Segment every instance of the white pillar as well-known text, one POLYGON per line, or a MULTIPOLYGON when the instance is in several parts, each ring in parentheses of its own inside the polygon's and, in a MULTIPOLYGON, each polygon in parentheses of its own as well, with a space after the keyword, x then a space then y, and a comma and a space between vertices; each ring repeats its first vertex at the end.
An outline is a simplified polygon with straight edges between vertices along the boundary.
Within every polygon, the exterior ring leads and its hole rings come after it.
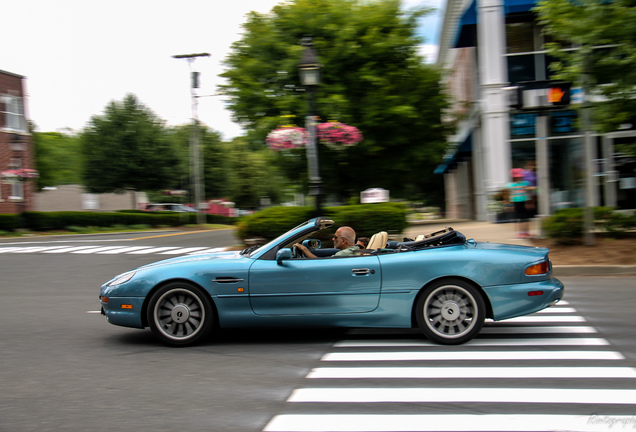
POLYGON ((503 188, 509 180, 509 173, 511 166, 511 160, 509 144, 509 118, 507 101, 503 88, 507 86, 507 67, 505 55, 506 38, 505 33, 505 17, 503 0, 478 0, 478 33, 480 84, 480 95, 482 119, 482 135, 483 161, 485 188, 487 193, 493 193, 503 188))

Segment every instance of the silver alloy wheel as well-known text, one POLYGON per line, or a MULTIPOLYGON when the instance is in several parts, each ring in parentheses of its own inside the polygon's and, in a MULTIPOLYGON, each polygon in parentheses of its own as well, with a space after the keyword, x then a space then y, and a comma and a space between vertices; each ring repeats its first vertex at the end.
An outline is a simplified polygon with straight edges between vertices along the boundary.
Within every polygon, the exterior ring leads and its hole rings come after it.
POLYGON ((204 304, 200 298, 190 290, 181 288, 175 288, 164 292, 155 304, 153 312, 153 317, 157 330, 161 332, 166 338, 177 341, 186 341, 193 338, 197 333, 203 329, 206 322, 206 316, 204 304))
POLYGON ((468 333, 477 325, 478 305, 476 299, 466 288, 456 285, 444 285, 437 288, 428 295, 424 303, 423 311, 424 317, 424 322, 431 331, 440 336, 447 339, 454 339, 462 337, 468 333))

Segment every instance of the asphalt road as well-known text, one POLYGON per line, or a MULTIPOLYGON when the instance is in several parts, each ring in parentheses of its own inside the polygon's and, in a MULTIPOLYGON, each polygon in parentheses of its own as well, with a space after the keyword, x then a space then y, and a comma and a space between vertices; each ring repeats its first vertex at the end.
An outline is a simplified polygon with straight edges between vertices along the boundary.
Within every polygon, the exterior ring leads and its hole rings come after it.
POLYGON ((149 331, 114 327, 95 311, 99 310, 98 287, 112 276, 135 267, 167 257, 185 248, 213 249, 237 244, 230 230, 200 233, 146 233, 9 240, 0 240, 0 431, 188 431, 337 430, 474 430, 483 422, 506 425, 506 430, 521 430, 536 421, 534 430, 557 430, 566 421, 571 430, 611 430, 610 423, 636 421, 636 342, 632 332, 636 322, 636 277, 565 277, 567 303, 527 321, 486 324, 483 334, 472 343, 459 347, 432 346, 414 330, 287 330, 221 331, 203 345, 189 348, 167 348, 156 341, 149 331), (432 377, 373 376, 391 370, 394 374, 431 373, 430 366, 434 368, 432 377), (571 378, 543 376, 553 366, 560 373, 574 373, 571 378), (540 367, 540 376, 526 376, 540 367), (334 377, 334 373, 361 375, 334 377), (549 398, 558 399, 553 403, 541 403, 549 398), (616 376, 604 376, 609 369, 616 376))

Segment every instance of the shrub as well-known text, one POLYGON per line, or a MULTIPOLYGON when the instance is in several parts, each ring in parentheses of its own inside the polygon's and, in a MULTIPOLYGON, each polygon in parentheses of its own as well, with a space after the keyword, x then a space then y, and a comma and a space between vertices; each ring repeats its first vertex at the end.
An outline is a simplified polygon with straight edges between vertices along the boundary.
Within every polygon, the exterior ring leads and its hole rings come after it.
MULTIPOLYGON (((337 228, 341 226, 350 226, 355 230, 357 235, 369 237, 379 231, 386 231, 390 233, 399 234, 407 227, 408 223, 406 218, 407 210, 404 205, 396 203, 383 203, 336 207, 330 207, 323 209, 324 216, 334 220, 334 227, 316 234, 315 238, 325 241, 329 241, 337 228)), ((290 229, 311 218, 314 211, 312 207, 272 207, 242 218, 237 223, 237 234, 240 239, 261 238, 268 240, 275 238, 290 229)))
POLYGON ((583 234, 584 224, 583 209, 579 208, 558 209, 553 215, 543 220, 543 227, 544 231, 548 237, 553 239, 560 244, 570 244, 578 242, 583 234))
POLYGON ((295 226, 311 218, 313 212, 313 208, 307 207, 271 207, 255 213, 251 215, 242 217, 237 224, 237 234, 240 239, 261 238, 268 240, 273 239, 295 226))
POLYGON ((0 231, 4 231, 11 232, 19 228, 20 228, 20 216, 15 214, 0 214, 0 231))
MULTIPOLYGON (((584 233, 584 209, 580 208, 570 208, 556 211, 554 215, 547 217, 543 222, 543 227, 544 231, 548 237, 553 239, 560 244, 570 244, 579 242, 584 233)), ((627 215, 617 212, 612 208, 606 207, 596 207, 594 210, 594 229, 600 231, 606 232, 612 237, 618 238, 626 235, 628 231, 636 227, 636 217, 627 215)))

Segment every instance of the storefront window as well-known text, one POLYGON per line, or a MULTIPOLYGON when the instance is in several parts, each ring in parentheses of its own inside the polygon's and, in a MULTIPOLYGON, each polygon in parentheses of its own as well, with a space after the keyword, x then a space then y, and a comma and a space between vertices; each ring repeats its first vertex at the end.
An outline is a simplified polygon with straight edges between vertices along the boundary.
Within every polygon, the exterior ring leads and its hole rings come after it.
POLYGON ((522 113, 518 114, 510 114, 510 127, 511 139, 528 138, 530 137, 534 138, 536 134, 536 125, 537 113, 522 113))
POLYGON ((585 164, 582 138, 566 138, 562 139, 549 139, 549 161, 550 193, 551 213, 562 208, 583 207, 585 198, 585 164))
POLYGON ((549 131, 551 136, 566 135, 570 135, 577 132, 576 124, 577 112, 573 110, 564 110, 562 111, 551 111, 550 114, 549 131))
POLYGON ((536 81, 535 60, 535 54, 526 54, 528 55, 507 56, 508 75, 508 79, 512 84, 525 81, 536 81))
POLYGON ((636 158, 620 151, 626 146, 632 146, 636 145, 636 137, 627 137, 623 138, 617 138, 613 141, 618 152, 614 154, 614 158, 617 174, 617 207, 620 209, 632 209, 636 208, 636 158))
POLYGON ((533 169, 534 165, 535 157, 535 140, 530 140, 526 141, 521 141, 511 142, 511 147, 512 167, 516 168, 533 169))

